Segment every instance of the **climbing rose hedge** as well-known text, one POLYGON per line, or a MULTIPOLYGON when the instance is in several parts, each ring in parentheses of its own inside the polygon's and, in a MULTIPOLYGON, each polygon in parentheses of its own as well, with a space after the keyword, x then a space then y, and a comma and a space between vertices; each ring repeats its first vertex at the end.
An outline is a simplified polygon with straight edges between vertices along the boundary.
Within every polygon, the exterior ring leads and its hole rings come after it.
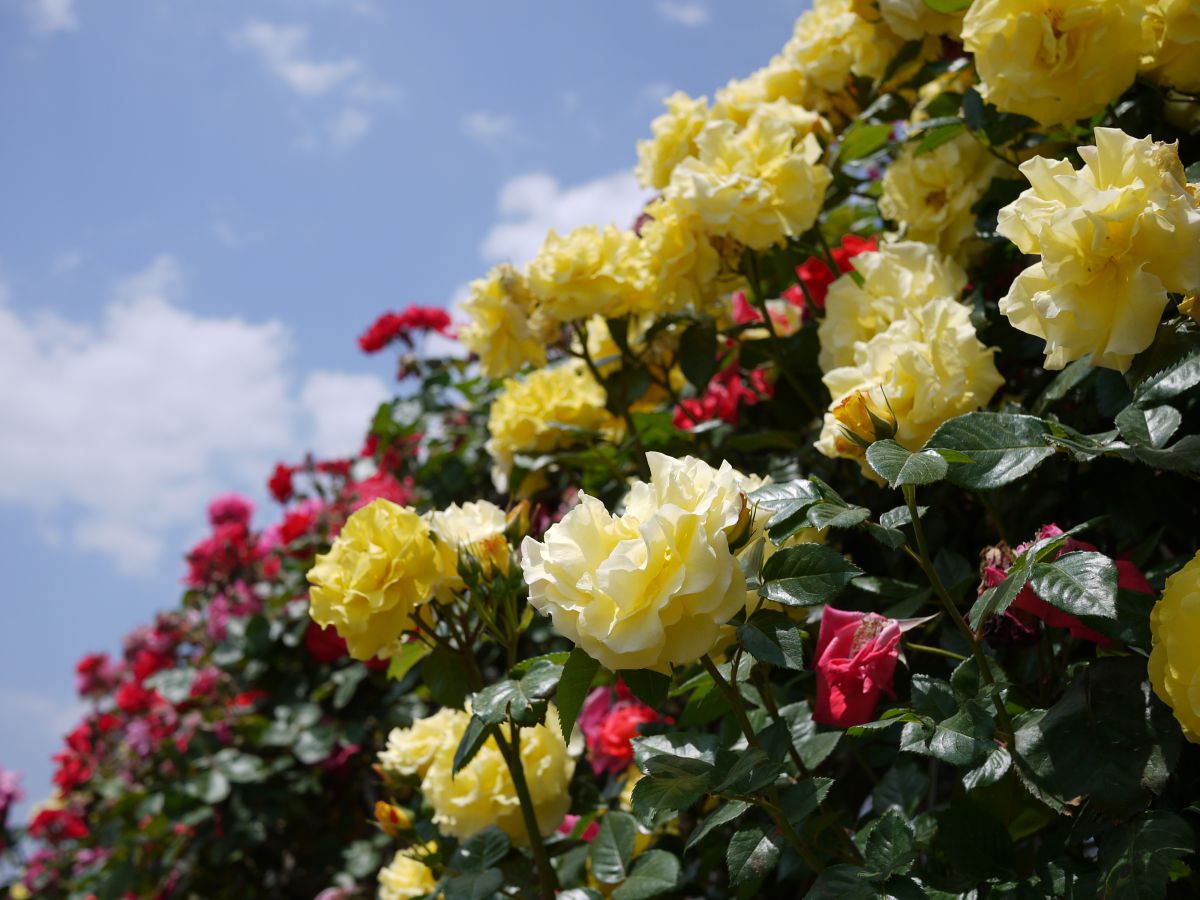
MULTIPOLYGON (((502 264, 473 282, 457 319, 420 305, 384 314, 358 340, 364 352, 397 354, 398 398, 379 407, 356 458, 279 463, 267 484, 280 509, 265 518, 236 495, 212 502, 211 535, 187 553, 183 603, 127 637, 121 657, 85 656, 77 677, 89 710, 56 757, 55 794, 3 833, 14 897, 612 898, 1192 896, 1200 793, 1200 391, 1200 7, 1186 0, 816 0, 766 67, 698 99, 675 93, 637 148, 637 175, 651 197, 638 221, 552 232, 528 265, 502 264), (446 359, 425 352, 429 335, 461 342, 446 359)), ((13 776, 0 772, 0 817, 19 795, 13 776)))

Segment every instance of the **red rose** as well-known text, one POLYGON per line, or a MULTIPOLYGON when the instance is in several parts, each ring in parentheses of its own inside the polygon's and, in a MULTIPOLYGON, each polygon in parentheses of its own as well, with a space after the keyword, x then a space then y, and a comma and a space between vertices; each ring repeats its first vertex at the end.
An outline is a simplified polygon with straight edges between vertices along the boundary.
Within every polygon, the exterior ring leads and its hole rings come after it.
POLYGON ((861 253, 878 250, 877 240, 873 237, 864 239, 852 234, 846 234, 840 246, 832 249, 831 254, 839 271, 835 273, 831 271, 827 262, 817 257, 811 257, 795 269, 799 282, 785 291, 784 296, 794 304, 802 308, 806 308, 806 301, 802 284, 818 309, 823 309, 828 290, 837 277, 849 271, 852 267, 850 260, 861 253))
POLYGON ((277 463, 268 483, 269 490, 274 499, 281 504, 287 503, 292 497, 294 493, 293 475, 294 469, 282 463, 277 463))
POLYGON ((347 645, 332 626, 322 627, 315 622, 310 621, 306 630, 304 640, 305 646, 309 653, 317 662, 327 664, 332 663, 347 655, 347 645))
POLYGON ((86 823, 79 815, 67 809, 46 809, 38 813, 29 826, 29 836, 55 843, 65 840, 77 840, 87 837, 89 833, 86 823))
POLYGON ((633 759, 632 739, 638 736, 638 728, 642 723, 658 721, 658 715, 649 707, 636 703, 618 704, 604 720, 596 735, 596 751, 598 755, 602 754, 615 764, 619 764, 623 770, 633 759))
POLYGON ((133 682, 124 682, 117 691, 115 695, 115 703, 122 712, 132 715, 145 710, 152 704, 157 692, 145 690, 140 684, 133 682))
POLYGON ((871 721, 881 693, 890 693, 898 654, 901 631, 898 623, 877 614, 837 610, 827 606, 823 612, 816 651, 817 703, 813 718, 818 723, 845 728, 871 721))

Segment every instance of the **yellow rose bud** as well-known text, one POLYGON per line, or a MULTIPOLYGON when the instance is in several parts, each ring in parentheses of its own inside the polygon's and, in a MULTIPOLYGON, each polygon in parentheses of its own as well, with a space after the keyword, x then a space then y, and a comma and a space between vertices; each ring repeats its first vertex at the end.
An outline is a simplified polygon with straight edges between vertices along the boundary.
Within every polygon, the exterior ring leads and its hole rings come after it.
POLYGON ((381 800, 376 803, 374 811, 376 820, 383 831, 390 837, 395 837, 399 832, 411 830, 413 825, 411 814, 406 809, 381 800))
POLYGON ((872 398, 870 390, 854 390, 831 407, 830 413, 842 430, 842 436, 834 438, 838 456, 861 456, 872 442, 895 437, 897 420, 888 407, 876 403, 872 398))
POLYGON ((1170 706, 1188 741, 1200 743, 1200 700, 1194 688, 1200 678, 1200 551, 1187 564, 1167 579, 1162 595, 1153 608, 1150 617, 1152 649, 1148 665, 1149 676, 1155 692, 1161 700, 1170 706))
POLYGON ((437 887, 437 880, 429 866, 399 851, 389 865, 380 871, 378 877, 379 889, 378 896, 379 900, 414 900, 428 894, 437 887))
POLYGON ((310 586, 310 615, 315 622, 324 627, 332 625, 347 644, 351 656, 361 660, 390 655, 402 634, 414 628, 413 614, 430 598, 444 571, 427 525, 416 512, 381 498, 352 513, 327 554, 318 555, 307 576, 310 586))

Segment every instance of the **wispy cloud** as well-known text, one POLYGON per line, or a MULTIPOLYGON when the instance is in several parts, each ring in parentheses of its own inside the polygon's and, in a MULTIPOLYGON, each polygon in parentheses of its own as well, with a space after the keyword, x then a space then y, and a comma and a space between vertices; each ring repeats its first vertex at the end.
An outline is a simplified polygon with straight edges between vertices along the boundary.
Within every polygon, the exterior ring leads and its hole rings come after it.
POLYGON ((551 176, 545 173, 530 173, 513 178, 502 186, 498 202, 500 221, 491 227, 480 247, 481 256, 488 261, 509 260, 521 264, 534 256, 550 228, 562 232, 586 224, 602 225, 612 223, 624 228, 630 227, 651 194, 640 187, 631 171, 621 171, 582 184, 564 188, 551 176))
POLYGON ((660 0, 656 5, 657 12, 666 20, 679 25, 692 28, 704 26, 710 21, 710 13, 706 4, 697 0, 660 0))
POLYGON ((80 24, 74 0, 27 0, 26 9, 32 30, 36 33, 46 35, 77 30, 80 24))
POLYGON ((254 490, 277 458, 293 458, 308 445, 331 455, 353 453, 360 444, 365 423, 388 388, 378 377, 315 371, 297 385, 292 366, 292 338, 282 323, 199 316, 180 305, 185 280, 172 257, 163 255, 117 288, 98 326, 81 326, 53 316, 21 314, 0 295, 0 384, 23 385, 21 390, 0 392, 0 417, 6 424, 6 439, 0 443, 0 502, 27 508, 48 525, 44 537, 105 554, 129 575, 158 574, 168 543, 176 544, 200 524, 204 502, 218 491, 233 487, 254 490))
POLYGON ((268 72, 297 96, 307 101, 323 99, 337 102, 341 107, 336 113, 325 118, 320 128, 321 140, 306 139, 303 143, 310 145, 326 144, 336 149, 346 149, 356 144, 370 131, 373 119, 364 106, 396 99, 399 93, 395 88, 372 78, 362 60, 353 56, 336 59, 319 58, 310 48, 310 32, 307 26, 277 24, 258 20, 247 23, 230 36, 231 44, 253 55, 268 72))
POLYGON ((507 114, 483 111, 466 114, 460 121, 460 126, 463 133, 472 139, 487 146, 494 147, 521 139, 521 135, 514 117, 507 114))

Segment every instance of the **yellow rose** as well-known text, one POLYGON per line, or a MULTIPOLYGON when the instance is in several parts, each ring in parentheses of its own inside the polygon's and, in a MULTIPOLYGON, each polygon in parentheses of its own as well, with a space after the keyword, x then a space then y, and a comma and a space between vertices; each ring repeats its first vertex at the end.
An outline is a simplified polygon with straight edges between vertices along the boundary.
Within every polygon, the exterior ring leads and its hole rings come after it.
POLYGON ((879 10, 884 22, 900 37, 907 41, 920 40, 931 35, 936 36, 947 35, 958 38, 962 28, 963 13, 939 13, 926 4, 925 0, 879 0, 879 10))
POLYGON ((486 278, 473 281, 469 287, 470 295, 461 307, 468 318, 468 324, 459 331, 459 339, 470 351, 478 355, 483 372, 490 377, 502 377, 510 375, 527 365, 544 366, 546 362, 545 341, 531 322, 534 306, 523 275, 510 265, 503 264, 493 268, 486 278))
POLYGON ((652 121, 651 127, 653 139, 637 141, 638 162, 635 172, 642 187, 650 187, 661 190, 669 182, 671 173, 677 164, 695 152, 694 140, 708 119, 707 98, 693 99, 681 91, 677 91, 664 101, 668 111, 652 121))
POLYGON ((604 390, 594 379, 582 361, 573 360, 567 363, 533 371, 521 380, 508 379, 489 410, 488 429, 490 438, 486 446, 498 475, 503 476, 510 470, 516 453, 541 454, 569 445, 576 440, 577 432, 611 432, 617 427, 605 407, 606 398, 604 390))
POLYGON ((651 482, 634 482, 622 516, 611 515, 601 502, 587 495, 559 522, 549 528, 540 542, 527 537, 522 546, 522 563, 533 607, 552 618, 555 628, 611 670, 628 669, 668 670, 671 666, 691 663, 714 647, 722 625, 745 603, 744 576, 729 548, 727 535, 741 526, 745 501, 738 478, 727 462, 716 470, 696 458, 673 459, 658 453, 648 453, 651 482))
POLYGON ((658 200, 648 207, 646 212, 650 219, 642 228, 642 239, 649 257, 655 298, 654 309, 660 313, 678 311, 690 306, 701 311, 714 300, 719 290, 717 279, 720 268, 720 258, 702 229, 700 220, 670 201, 658 200))
POLYGON ((644 309, 650 297, 646 255, 641 242, 635 234, 609 225, 602 229, 594 226, 579 227, 563 237, 551 230, 534 260, 529 266, 528 285, 541 311, 554 320, 565 323, 599 314, 610 318, 644 309))
POLYGON ((884 330, 907 310, 918 308, 937 298, 958 299, 966 283, 966 274, 953 260, 943 257, 932 246, 912 241, 899 241, 881 244, 878 250, 859 254, 850 261, 862 284, 850 273, 841 276, 831 285, 826 298, 825 314, 819 325, 818 334, 820 343, 819 364, 823 372, 853 364, 857 344, 884 330))
POLYGON ((1168 578, 1161 597, 1153 607, 1150 618, 1152 649, 1148 664, 1149 678, 1158 697, 1171 708, 1189 742, 1200 743, 1200 696, 1195 688, 1200 679, 1200 551, 1187 564, 1168 578))
POLYGON ((1146 0, 975 0, 966 14, 961 34, 965 48, 975 55, 975 65, 982 81, 981 94, 1002 111, 1028 115, 1044 125, 1054 125, 1090 116, 1101 111, 1133 83, 1146 46, 1141 24, 1146 0))
POLYGON ((806 89, 802 97, 796 98, 803 106, 823 112, 834 107, 833 96, 843 93, 852 75, 874 80, 881 78, 903 42, 868 5, 858 0, 814 0, 812 8, 797 19, 792 37, 783 48, 781 55, 789 67, 803 73, 806 89))
POLYGON ((1192 0, 1158 0, 1147 8, 1147 18, 1155 51, 1143 61, 1143 68, 1152 80, 1187 93, 1200 93, 1200 7, 1192 0))
POLYGON ((401 851, 396 853, 391 863, 380 871, 378 877, 379 889, 378 896, 379 900, 413 900, 427 895, 437 887, 437 880, 430 867, 401 851))
POLYGON ((730 80, 725 87, 716 92, 710 119, 727 119, 734 122, 740 127, 745 126, 754 112, 764 105, 779 100, 798 109, 806 109, 802 103, 807 93, 807 84, 802 73, 789 65, 782 55, 775 55, 767 66, 756 71, 746 78, 730 80))
MULTIPOLYGON (((512 778, 494 738, 489 738, 467 766, 452 776, 454 755, 470 717, 463 714, 461 726, 445 732, 445 741, 434 757, 422 783, 422 793, 434 811, 434 822, 442 833, 465 839, 492 825, 498 826, 519 846, 528 846, 528 838, 512 778)), ((556 709, 552 706, 548 709, 545 724, 520 730, 520 755, 537 821, 542 834, 549 834, 560 824, 570 805, 568 787, 576 764, 562 737, 556 709)), ((499 727, 505 738, 510 737, 507 724, 499 727)))
POLYGON ((1036 157, 1020 166, 1032 186, 1000 212, 997 230, 1028 254, 1041 254, 1042 260, 1020 274, 998 307, 1015 328, 1046 340, 1046 368, 1057 369, 1090 353, 1093 364, 1125 371, 1135 355, 1150 345, 1170 292, 1186 294, 1200 290, 1200 207, 1188 186, 1176 146, 1132 138, 1118 129, 1097 128, 1095 146, 1078 149, 1085 166, 1076 172, 1069 162, 1036 157))
POLYGON ((724 120, 709 122, 697 137, 697 155, 686 159, 676 167, 664 196, 680 210, 692 213, 702 221, 704 230, 714 236, 728 235, 750 248, 764 249, 807 231, 817 219, 832 175, 820 161, 823 152, 815 137, 810 134, 797 143, 792 125, 786 121, 754 116, 740 132, 734 122, 724 120))
POLYGON ((846 439, 842 426, 860 427, 867 409, 874 411, 879 418, 896 421, 894 440, 911 450, 920 449, 938 426, 953 417, 985 406, 1003 381, 992 360, 994 351, 985 347, 977 338, 967 307, 951 298, 933 299, 918 309, 910 310, 868 341, 856 343, 853 364, 828 371, 823 379, 833 399, 816 448, 826 456, 862 458, 863 448, 846 439), (846 406, 845 399, 861 393, 857 401, 846 406))
POLYGON ((971 208, 983 197, 992 179, 1003 166, 974 136, 964 133, 931 151, 915 156, 916 143, 910 143, 884 173, 879 209, 882 215, 900 226, 900 233, 904 238, 933 245, 946 255, 962 259, 966 242, 975 237, 975 216, 971 208))
POLYGON ((428 600, 443 575, 439 554, 429 534, 428 526, 416 512, 381 498, 358 510, 350 516, 327 554, 318 555, 307 575, 310 586, 310 616, 322 627, 333 626, 346 643, 352 657, 362 660, 391 655, 401 635, 414 627, 413 614, 428 600))
POLYGON ((443 708, 433 715, 416 721, 409 728, 395 728, 390 732, 385 749, 379 753, 377 758, 382 769, 389 775, 400 776, 415 775, 424 776, 437 753, 448 739, 447 734, 460 733, 466 728, 470 715, 462 711, 450 708, 443 708))

